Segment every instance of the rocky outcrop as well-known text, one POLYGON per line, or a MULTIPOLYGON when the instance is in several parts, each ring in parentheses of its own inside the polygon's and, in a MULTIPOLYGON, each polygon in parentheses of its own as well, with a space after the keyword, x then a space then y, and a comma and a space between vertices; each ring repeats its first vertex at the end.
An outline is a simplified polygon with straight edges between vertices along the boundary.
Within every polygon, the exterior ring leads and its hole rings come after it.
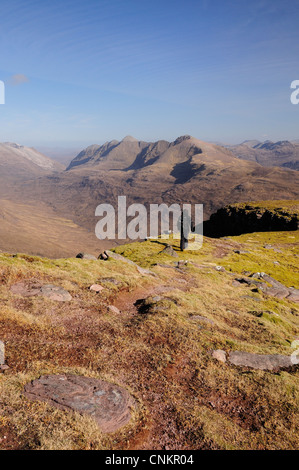
POLYGON ((174 257, 178 257, 178 255, 176 251, 175 251, 171 245, 166 245, 164 249, 160 252, 160 254, 164 254, 174 257))
POLYGON ((232 283, 233 286, 238 286, 244 284, 251 287, 257 288, 267 295, 275 297, 279 299, 286 299, 294 302, 299 304, 299 290, 293 287, 287 287, 272 277, 262 272, 252 274, 251 277, 236 277, 232 283))
POLYGON ((278 207, 276 209, 247 204, 241 205, 229 205, 220 209, 210 217, 210 220, 204 222, 204 235, 211 237, 220 237, 230 235, 236 236, 245 233, 275 231, 290 231, 298 229, 299 223, 298 211, 290 209, 290 210, 278 207))

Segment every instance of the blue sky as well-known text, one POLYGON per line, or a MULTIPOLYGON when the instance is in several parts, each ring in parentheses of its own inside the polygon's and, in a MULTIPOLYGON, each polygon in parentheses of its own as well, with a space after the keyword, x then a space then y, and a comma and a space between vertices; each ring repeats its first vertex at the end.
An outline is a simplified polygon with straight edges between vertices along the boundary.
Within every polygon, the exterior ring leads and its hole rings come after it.
POLYGON ((12 141, 31 146, 82 146, 114 139, 120 139, 129 134, 141 140, 174 139, 181 134, 190 134, 205 141, 234 142, 256 138, 262 140, 299 139, 299 106, 290 103, 290 83, 299 77, 299 1, 263 0, 257 1, 231 0, 101 0, 71 1, 1 0, 0 45, 0 80, 5 81, 6 103, 0 106, 0 141, 12 141))

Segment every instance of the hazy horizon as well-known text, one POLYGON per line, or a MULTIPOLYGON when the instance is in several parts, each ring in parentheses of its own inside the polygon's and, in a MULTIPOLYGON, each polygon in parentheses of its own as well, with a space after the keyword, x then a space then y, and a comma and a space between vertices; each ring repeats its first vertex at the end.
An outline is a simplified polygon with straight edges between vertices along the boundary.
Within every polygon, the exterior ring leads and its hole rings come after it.
MULTIPOLYGON (((42 153, 56 155, 60 153, 67 154, 78 151, 79 152, 89 146, 96 145, 102 145, 112 140, 122 141, 127 136, 122 136, 120 137, 109 140, 98 139, 94 141, 78 142, 71 142, 68 144, 63 142, 49 141, 41 142, 43 143, 22 142, 18 140, 8 141, 3 140, 2 143, 9 142, 18 144, 22 146, 30 147, 34 148, 42 153)), ((236 139, 230 141, 210 140, 203 139, 199 136, 192 135, 197 139, 216 145, 226 145, 230 146, 242 144, 247 141, 258 140, 261 142, 270 141, 276 142, 283 141, 288 141, 298 143, 299 139, 287 139, 282 137, 277 139, 273 139, 265 138, 261 140, 254 138, 255 137, 245 139, 240 141, 236 139)), ((189 134, 180 134, 170 139, 163 137, 160 139, 150 139, 146 140, 135 136, 134 133, 129 134, 130 135, 139 141, 154 142, 158 140, 165 140, 171 142, 182 135, 191 135, 189 134)))

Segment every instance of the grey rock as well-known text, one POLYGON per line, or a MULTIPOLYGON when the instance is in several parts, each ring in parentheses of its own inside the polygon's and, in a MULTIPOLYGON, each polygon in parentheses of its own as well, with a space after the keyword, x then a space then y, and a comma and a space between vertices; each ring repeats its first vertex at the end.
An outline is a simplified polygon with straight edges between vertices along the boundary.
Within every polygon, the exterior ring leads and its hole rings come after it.
POLYGON ((228 359, 231 364, 242 367, 247 367, 260 370, 271 371, 277 371, 281 369, 287 369, 293 367, 293 364, 290 356, 278 355, 280 354, 272 355, 264 355, 252 353, 242 352, 236 351, 229 353, 228 359))
POLYGON ((178 255, 176 251, 175 251, 171 245, 167 245, 159 254, 164 254, 174 257, 178 257, 178 255))
POLYGON ((213 350, 212 353, 212 357, 219 361, 223 363, 226 363, 227 358, 226 357, 226 352, 223 350, 213 350))

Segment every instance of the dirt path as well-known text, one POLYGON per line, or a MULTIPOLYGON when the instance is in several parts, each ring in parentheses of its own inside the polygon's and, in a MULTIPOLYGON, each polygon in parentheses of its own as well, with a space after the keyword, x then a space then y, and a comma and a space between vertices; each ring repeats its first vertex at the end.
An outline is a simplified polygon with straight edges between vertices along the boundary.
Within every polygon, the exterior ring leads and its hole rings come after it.
MULTIPOLYGON (((175 425, 172 420, 166 405, 163 404, 163 398, 165 391, 162 384, 152 384, 152 390, 143 396, 144 403, 149 412, 145 428, 140 429, 134 437, 128 444, 128 450, 149 450, 153 448, 161 449, 166 448, 169 444, 174 450, 176 443, 168 436, 172 435, 175 425), (159 399, 156 398, 159 394, 159 399), (165 422, 167 425, 165 429, 165 422)), ((182 273, 178 271, 175 275, 165 283, 161 285, 155 285, 144 287, 139 287, 130 292, 124 291, 119 293, 112 304, 118 308, 120 312, 128 318, 139 315, 138 308, 136 304, 137 301, 151 296, 168 294, 177 289, 184 291, 188 291, 193 283, 186 273, 182 273)), ((176 382, 180 383, 183 388, 185 386, 185 382, 191 378, 190 372, 188 366, 185 362, 185 358, 178 356, 173 364, 166 369, 164 373, 176 382)), ((188 386, 184 392, 188 393, 188 386)))

